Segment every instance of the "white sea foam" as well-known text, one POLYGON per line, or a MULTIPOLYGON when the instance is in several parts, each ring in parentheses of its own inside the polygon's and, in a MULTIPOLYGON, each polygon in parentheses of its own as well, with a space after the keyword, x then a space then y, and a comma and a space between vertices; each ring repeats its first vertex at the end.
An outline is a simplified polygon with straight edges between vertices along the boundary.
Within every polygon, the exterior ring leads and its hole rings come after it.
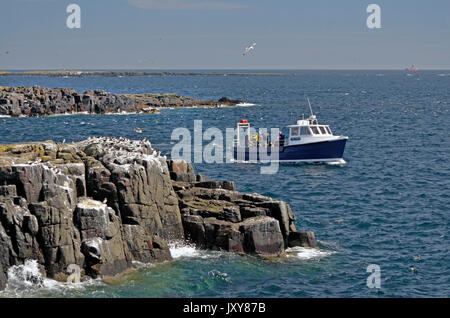
POLYGON ((186 242, 180 241, 170 242, 169 246, 172 257, 174 260, 186 258, 197 258, 206 259, 218 257, 225 254, 223 252, 207 250, 197 248, 194 244, 190 244, 186 242))
POLYGON ((286 254, 288 258, 296 258, 305 260, 314 259, 325 257, 333 254, 336 252, 330 251, 326 251, 318 249, 311 248, 297 247, 292 247, 287 249, 286 250, 286 254))
POLYGON ((102 281, 98 279, 94 280, 90 279, 80 283, 71 283, 59 282, 55 280, 44 277, 40 268, 36 260, 26 260, 23 265, 16 265, 9 268, 7 272, 8 281, 5 290, 0 292, 0 297, 44 297, 58 295, 64 296, 66 293, 81 292, 86 289, 86 287, 94 285, 105 285, 102 281))
POLYGON ((240 103, 236 104, 236 106, 245 107, 252 106, 256 106, 259 104, 250 103, 242 102, 244 103, 240 103))
POLYGON ((339 159, 335 161, 325 162, 325 163, 329 165, 345 165, 347 162, 343 159, 339 159))
POLYGON ((201 250, 197 249, 195 245, 186 243, 184 242, 171 242, 169 245, 170 251, 172 258, 176 259, 184 257, 199 257, 201 250))

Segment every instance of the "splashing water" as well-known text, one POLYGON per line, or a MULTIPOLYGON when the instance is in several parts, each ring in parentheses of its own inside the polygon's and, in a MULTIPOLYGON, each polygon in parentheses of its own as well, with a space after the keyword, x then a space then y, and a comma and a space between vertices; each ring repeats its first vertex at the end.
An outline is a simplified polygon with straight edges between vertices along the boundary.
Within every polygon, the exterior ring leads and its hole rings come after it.
POLYGON ((7 272, 8 281, 5 290, 0 292, 0 297, 53 297, 57 295, 62 296, 75 296, 78 294, 83 292, 88 286, 101 285, 106 285, 100 280, 89 279, 80 283, 71 283, 61 282, 45 277, 45 272, 41 265, 40 266, 36 260, 26 260, 23 265, 16 265, 9 268, 7 272))
POLYGON ((333 254, 336 252, 330 251, 326 251, 312 248, 296 247, 292 247, 287 249, 286 250, 286 254, 288 258, 295 258, 307 260, 311 259, 315 259, 325 257, 333 254))

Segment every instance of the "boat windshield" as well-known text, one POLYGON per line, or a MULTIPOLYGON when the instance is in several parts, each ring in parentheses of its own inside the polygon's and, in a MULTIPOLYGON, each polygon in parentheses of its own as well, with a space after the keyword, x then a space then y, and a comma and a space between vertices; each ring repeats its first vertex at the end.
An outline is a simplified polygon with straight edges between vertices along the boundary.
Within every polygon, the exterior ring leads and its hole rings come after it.
POLYGON ((324 127, 323 126, 319 126, 320 130, 322 134, 327 134, 327 133, 324 127))
POLYGON ((302 127, 301 128, 300 134, 303 135, 311 135, 311 133, 308 127, 304 126, 302 127))
POLYGON ((310 126, 311 129, 313 134, 320 134, 319 130, 318 130, 317 126, 310 126))

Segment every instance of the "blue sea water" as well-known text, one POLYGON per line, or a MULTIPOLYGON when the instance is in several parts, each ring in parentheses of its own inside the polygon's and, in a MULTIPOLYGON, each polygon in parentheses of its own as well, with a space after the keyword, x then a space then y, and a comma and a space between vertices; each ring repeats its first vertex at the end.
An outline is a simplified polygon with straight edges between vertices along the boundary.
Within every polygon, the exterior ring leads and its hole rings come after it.
POLYGON ((235 181, 240 192, 256 192, 287 201, 295 212, 297 229, 314 231, 320 244, 320 250, 291 250, 285 259, 265 260, 254 257, 198 250, 191 246, 173 246, 174 261, 142 268, 112 281, 87 283, 77 288, 48 283, 47 288, 33 289, 10 285, 9 296, 73 297, 450 297, 450 255, 449 251, 450 199, 450 104, 450 71, 423 71, 410 74, 403 71, 294 71, 282 76, 190 76, 88 77, 0 76, 0 86, 39 85, 50 87, 71 87, 77 90, 103 89, 116 93, 173 92, 183 95, 216 100, 223 96, 243 99, 258 106, 205 109, 164 109, 158 115, 83 115, 40 118, 0 118, 0 143, 52 140, 78 141, 93 135, 118 136, 141 139, 146 136, 155 147, 169 154, 172 146, 171 133, 176 127, 185 127, 193 131, 193 120, 203 120, 203 128, 216 127, 223 131, 245 117, 256 127, 282 127, 294 122, 309 111, 304 96, 309 96, 319 121, 330 125, 334 133, 350 137, 344 155, 346 165, 282 165, 276 175, 260 175, 260 166, 247 164, 194 164, 197 171, 213 179, 235 181), (381 289, 367 288, 368 264, 378 264, 381 270, 381 289), (136 126, 143 128, 142 135, 133 131, 136 126))

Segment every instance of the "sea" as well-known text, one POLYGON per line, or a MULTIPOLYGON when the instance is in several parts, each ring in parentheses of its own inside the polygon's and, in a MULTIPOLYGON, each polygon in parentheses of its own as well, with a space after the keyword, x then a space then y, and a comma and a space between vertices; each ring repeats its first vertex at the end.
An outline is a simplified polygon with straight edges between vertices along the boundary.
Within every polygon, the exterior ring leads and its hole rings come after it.
POLYGON ((330 125, 334 134, 349 136, 344 155, 345 164, 281 164, 276 174, 261 174, 261 165, 220 162, 194 163, 195 171, 215 180, 234 180, 239 192, 258 193, 288 202, 296 215, 296 229, 314 231, 319 245, 318 249, 292 248, 287 250, 286 257, 278 259, 267 259, 224 252, 202 250, 183 242, 171 242, 172 261, 151 265, 135 264, 136 270, 108 281, 92 280, 78 284, 64 284, 45 278, 39 287, 21 278, 27 274, 39 275, 36 263, 30 261, 10 269, 8 288, 0 293, 0 297, 306 297, 450 297, 450 291, 450 134, 450 70, 413 72, 385 70, 276 71, 277 75, 263 74, 274 71, 252 71, 259 75, 233 75, 234 71, 195 71, 196 75, 163 75, 114 77, 92 76, 75 76, 71 77, 10 75, 0 77, 0 86, 21 86, 70 87, 82 92, 91 89, 101 89, 116 93, 175 93, 203 99, 218 99, 224 96, 245 100, 246 104, 237 107, 161 109, 160 114, 73 115, 38 118, 0 118, 0 144, 49 140, 72 142, 95 136, 108 136, 150 140, 153 146, 169 157, 176 143, 171 134, 178 128, 187 128, 194 136, 194 120, 201 120, 203 129, 217 128, 225 134, 226 128, 234 128, 240 119, 247 119, 253 127, 262 128, 284 127, 309 114, 306 97, 310 99, 313 111, 321 123, 330 125), (135 132, 136 127, 142 128, 142 133, 135 132))

